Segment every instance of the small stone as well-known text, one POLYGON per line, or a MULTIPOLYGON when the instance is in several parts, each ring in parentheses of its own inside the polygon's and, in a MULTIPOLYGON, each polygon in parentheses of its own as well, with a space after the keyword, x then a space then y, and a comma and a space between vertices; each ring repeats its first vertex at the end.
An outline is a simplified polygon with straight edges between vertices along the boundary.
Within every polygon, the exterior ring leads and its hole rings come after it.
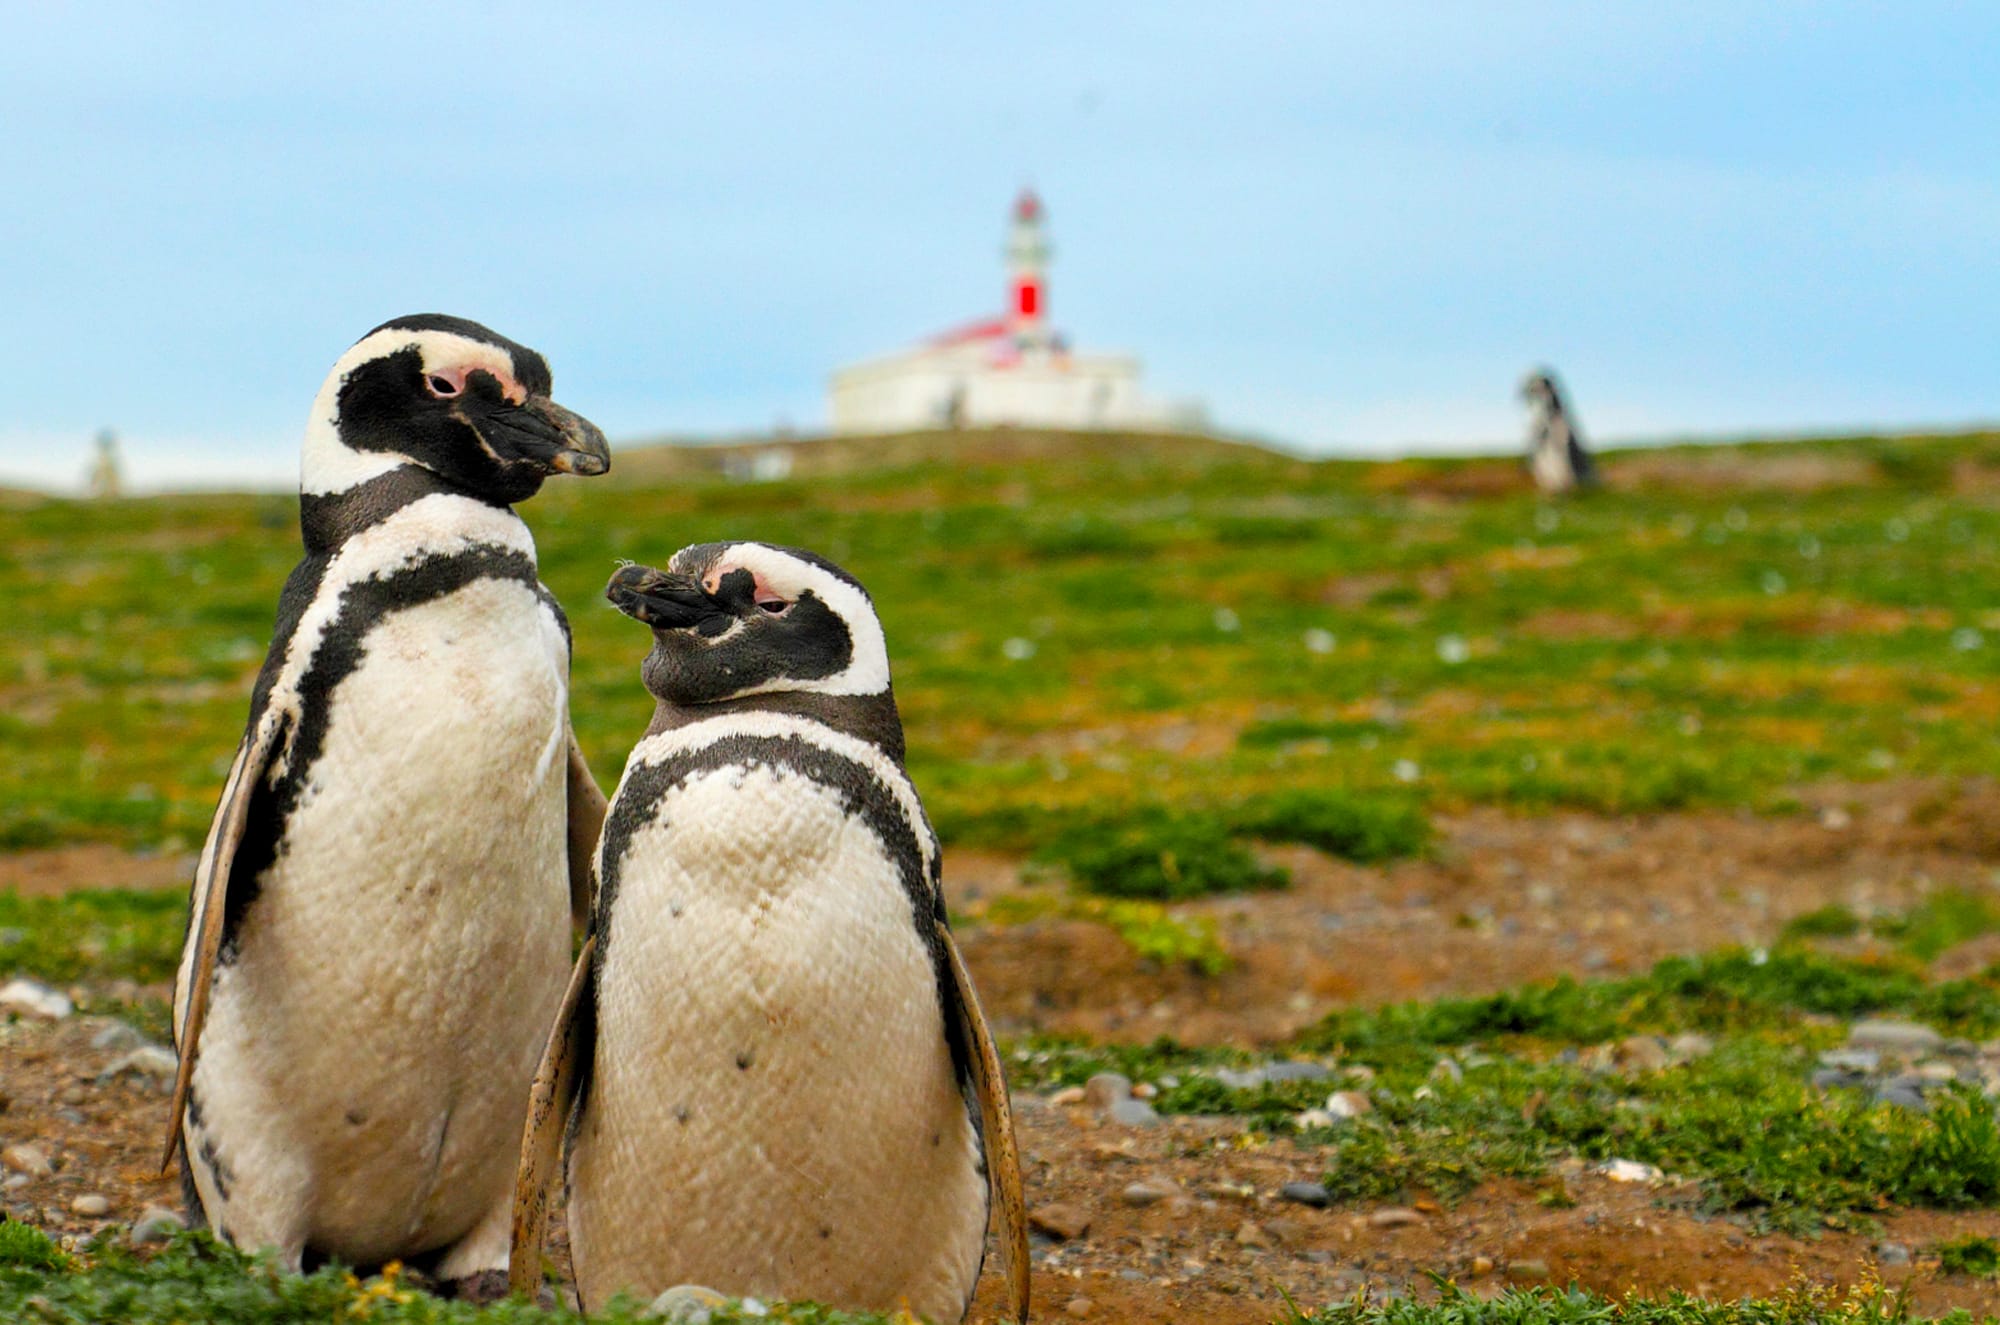
POLYGON ((1235 1234, 1236 1243, 1247 1248, 1268 1249, 1274 1244, 1268 1234, 1260 1225, 1253 1221, 1247 1221, 1240 1225, 1235 1234))
POLYGON ((53 1170, 48 1154, 40 1147, 31 1143, 17 1143, 0 1150, 0 1164, 18 1173, 36 1177, 52 1176, 53 1170))
POLYGON ((1916 1023, 1886 1019, 1865 1019, 1854 1023, 1850 1030, 1848 1045, 1852 1048, 1870 1048, 1907 1055, 1934 1052, 1942 1047, 1945 1038, 1933 1028, 1916 1023))
POLYGON ((1958 1070, 1951 1064, 1939 1061, 1921 1063, 1912 1069, 1907 1076, 1921 1081, 1936 1084, 1948 1083, 1958 1079, 1958 1070))
POLYGON ((1263 1070, 1265 1080, 1272 1082, 1280 1082, 1300 1080, 1321 1080, 1331 1075, 1330 1070, 1318 1063, 1298 1060, 1287 1060, 1268 1065, 1263 1070))
POLYGON ((102 1022, 101 1026, 93 1035, 90 1042, 92 1049, 117 1053, 124 1053, 147 1043, 146 1037, 129 1025, 116 1019, 93 1019, 102 1022))
POLYGON ((743 1297, 736 1306, 740 1314, 756 1317, 762 1317, 769 1314, 769 1310, 766 1304, 754 1297, 743 1297))
POLYGON ((65 1018, 72 1014, 74 1007, 72 1000, 61 992, 39 982, 23 977, 17 977, 0 988, 0 1010, 17 1012, 53 1020, 65 1018))
POLYGON ((1264 1229, 1279 1246, 1295 1246, 1304 1241, 1310 1236, 1309 1228, 1299 1221, 1279 1216, 1265 1220, 1263 1224, 1264 1229))
POLYGON ((1910 1264, 1912 1260, 1911 1250, 1906 1245, 1893 1242, 1885 1242, 1874 1248, 1878 1263, 1887 1266, 1902 1266, 1910 1264))
POLYGON ((1132 1090, 1133 1098, 1141 1100, 1149 1100, 1157 1096, 1158 1090, 1153 1084, 1145 1082, 1138 1082, 1133 1085, 1132 1090))
POLYGON ((1545 1261, 1538 1259, 1523 1259, 1510 1262, 1506 1270, 1506 1278, 1512 1283, 1538 1283, 1547 1281, 1550 1277, 1550 1269, 1545 1261))
POLYGON ((128 1241, 131 1246, 136 1247, 165 1243, 185 1228, 181 1216, 173 1210, 158 1206, 148 1206, 141 1213, 128 1234, 128 1241))
POLYGON ((729 1305, 729 1299, 716 1291, 699 1285, 683 1284, 669 1288, 653 1299, 648 1308, 648 1312, 676 1325, 708 1325, 715 1309, 729 1305))
POLYGON ((1067 1300, 1064 1305, 1064 1313, 1070 1316, 1079 1318, 1088 1317, 1094 1309, 1094 1303, 1088 1297, 1076 1296, 1067 1300))
POLYGON ((1467 1277, 1475 1279, 1481 1278, 1493 1272, 1496 1263, 1489 1257, 1481 1255, 1474 1257, 1467 1270, 1467 1277))
POLYGON ((1429 1080, 1437 1082, 1459 1083, 1463 1081, 1464 1071, 1460 1064, 1447 1056, 1438 1060, 1429 1073, 1429 1080))
POLYGON ((1715 1050, 1715 1041, 1708 1036, 1692 1032, 1677 1035, 1668 1041, 1668 1050, 1674 1062, 1685 1063, 1710 1055, 1715 1050))
POLYGON ((1328 1097, 1324 1110, 1336 1119, 1349 1119, 1373 1113, 1373 1104, 1367 1095, 1360 1091, 1348 1090, 1335 1092, 1328 1097))
POLYGON ((1159 1115, 1150 1104, 1142 1100, 1127 1098, 1114 1101, 1109 1110, 1110 1120, 1120 1125, 1132 1127, 1152 1126, 1160 1121, 1159 1115))
POLYGON ((69 1208, 76 1214, 92 1218, 101 1217, 109 1213, 111 1206, 110 1200, 102 1195, 93 1193, 87 1193, 73 1198, 69 1208))
POLYGON ((1117 1073, 1099 1073, 1089 1078, 1084 1087, 1086 1104, 1093 1109, 1102 1112, 1109 1110, 1116 1102, 1131 1098, 1132 1083, 1127 1077, 1117 1073))
POLYGON ((1376 1228, 1398 1228, 1422 1223, 1425 1217, 1422 1213, 1414 1209, 1403 1207, 1384 1207, 1373 1212, 1369 1217, 1369 1223, 1376 1228))
POLYGON ((1331 1128, 1339 1121, 1323 1109, 1312 1109, 1295 1114, 1292 1119, 1294 1126, 1301 1130, 1317 1128, 1331 1128))
POLYGON ((1326 1208, 1332 1204, 1331 1195, 1323 1183, 1296 1181, 1283 1184, 1279 1194, 1283 1200, 1316 1208, 1326 1208))
POLYGON ((1672 1060, 1664 1043, 1656 1037, 1636 1034, 1620 1042, 1614 1051, 1614 1061, 1627 1072, 1644 1073, 1659 1071, 1669 1066, 1672 1060))
POLYGON ((1881 1053, 1874 1050, 1848 1048, 1828 1050, 1819 1055, 1818 1061, 1823 1067, 1851 1073, 1870 1074, 1879 1070, 1881 1065, 1881 1053))
POLYGON ((1884 1084, 1876 1090, 1874 1098, 1877 1103, 1884 1103, 1916 1112, 1928 1113, 1931 1107, 1924 1097, 1921 1083, 1906 1077, 1899 1077, 1884 1084))
POLYGON ((109 1078, 129 1073, 163 1083, 173 1080, 178 1070, 178 1059, 172 1051, 157 1045, 148 1044, 127 1053, 106 1067, 100 1077, 109 1078))
POLYGON ((1080 1086, 1070 1086, 1057 1091, 1049 1097, 1048 1102, 1052 1107, 1067 1107, 1083 1103, 1086 1096, 1084 1088, 1080 1086))
POLYGON ((1627 1183, 1658 1183, 1663 1177, 1662 1171, 1653 1165, 1625 1159, 1611 1159, 1593 1170, 1600 1175, 1612 1181, 1627 1183))
POLYGON ((1079 1206, 1057 1203, 1038 1207, 1029 1214, 1030 1227, 1058 1241, 1067 1242, 1082 1237, 1089 1229, 1091 1222, 1090 1214, 1079 1206))
POLYGON ((1266 1081, 1265 1070, 1260 1068, 1242 1069, 1219 1068, 1214 1071, 1215 1079, 1231 1089, 1238 1090, 1254 1089, 1266 1081))
POLYGON ((1168 1198, 1175 1194, 1174 1190, 1166 1185, 1149 1182, 1136 1182, 1126 1186, 1121 1193, 1121 1198, 1128 1206, 1141 1207, 1150 1206, 1168 1198))
POLYGON ((11 1173, 4 1180, 0 1180, 0 1190, 15 1191, 30 1185, 31 1179, 24 1173, 11 1173))

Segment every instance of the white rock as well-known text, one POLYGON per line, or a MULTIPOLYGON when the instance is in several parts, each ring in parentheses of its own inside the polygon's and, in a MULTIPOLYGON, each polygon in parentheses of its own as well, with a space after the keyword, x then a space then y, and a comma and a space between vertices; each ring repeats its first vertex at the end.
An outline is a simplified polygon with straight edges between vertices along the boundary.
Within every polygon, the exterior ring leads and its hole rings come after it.
POLYGON ((684 1284, 672 1287, 659 1294, 649 1305, 648 1312, 676 1325, 708 1325, 715 1308, 727 1306, 730 1300, 716 1291, 699 1285, 684 1284))
POLYGON ((0 1010, 19 1012, 54 1020, 68 1017, 74 1012, 74 1005, 71 999, 59 991, 30 979, 19 976, 0 988, 0 1010))
POLYGON ((149 1044, 129 1052, 106 1067, 103 1076, 115 1076, 128 1071, 158 1080, 169 1081, 176 1075, 178 1064, 177 1055, 164 1047, 149 1044))
POLYGON ((1350 1090, 1334 1092, 1328 1098, 1324 1107, 1326 1112, 1336 1119, 1350 1119, 1373 1112, 1372 1101, 1363 1092, 1350 1090))
POLYGON ((1664 1176, 1660 1169, 1649 1164, 1623 1159, 1611 1159, 1593 1170, 1600 1175, 1612 1181, 1632 1183, 1658 1183, 1664 1176))
POLYGON ((53 1173, 53 1167, 45 1150, 31 1143, 17 1143, 0 1150, 0 1164, 18 1173, 38 1177, 47 1177, 53 1173))
POLYGON ((105 1196, 93 1193, 76 1196, 70 1203, 70 1207, 73 1212, 86 1217, 100 1217, 109 1213, 112 1204, 105 1196))

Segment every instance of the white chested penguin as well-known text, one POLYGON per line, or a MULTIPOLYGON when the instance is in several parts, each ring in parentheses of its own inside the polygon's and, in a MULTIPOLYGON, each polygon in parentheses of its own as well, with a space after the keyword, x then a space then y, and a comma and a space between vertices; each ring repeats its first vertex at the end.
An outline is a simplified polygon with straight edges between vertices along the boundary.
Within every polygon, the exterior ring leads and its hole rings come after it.
POLYGON ((642 678, 659 702, 652 724, 629 758, 598 849, 598 897, 591 929, 538 1074, 523 1143, 512 1268, 517 1291, 534 1285, 549 1188, 568 1132, 568 1222, 579 1297, 592 1308, 620 1290, 646 1297, 687 1281, 730 1293, 887 1311, 906 1306, 940 1322, 964 1318, 983 1262, 990 1213, 997 1212, 1010 1303, 1024 1322, 1028 1305, 1025 1215, 1011 1117, 1000 1063, 945 918, 937 843, 906 770, 883 633, 868 594, 847 574, 812 554, 746 542, 681 550, 666 573, 634 565, 615 573, 606 594, 623 612, 654 628, 642 678))
POLYGON ((589 859, 605 806, 569 731, 567 621, 538 578, 533 538, 510 505, 533 495, 551 473, 603 474, 610 456, 598 428, 549 400, 550 372, 541 355, 464 319, 424 314, 372 330, 338 361, 317 396, 303 445, 301 507, 305 554, 281 594, 275 634, 193 886, 189 929, 174 992, 174 1032, 180 1060, 165 1160, 181 1145, 192 1216, 235 1245, 273 1248, 287 1268, 332 1257, 357 1267, 424 1257, 446 1285, 480 1296, 504 1285, 514 1162, 532 1076, 569 969, 571 922, 588 916, 589 859))

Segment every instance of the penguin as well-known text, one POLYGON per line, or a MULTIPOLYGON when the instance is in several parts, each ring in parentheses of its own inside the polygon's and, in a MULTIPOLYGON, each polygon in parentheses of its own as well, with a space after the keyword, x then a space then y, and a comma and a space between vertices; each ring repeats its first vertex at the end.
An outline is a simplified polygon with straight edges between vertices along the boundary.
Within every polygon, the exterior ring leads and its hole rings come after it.
POLYGON ((532 1289, 540 1265, 548 1189, 566 1161, 568 1229, 578 1297, 588 1310, 621 1291, 645 1298, 687 1281, 735 1295, 813 1300, 843 1309, 913 1310, 934 1321, 960 1321, 968 1312, 995 1214, 1011 1309, 1025 1322, 1029 1300, 1025 1212, 1011 1115, 1000 1060, 945 916, 939 846, 909 777, 882 627, 866 590, 847 573, 812 553, 748 542, 686 547, 664 572, 638 564, 617 570, 606 589, 612 604, 654 632, 641 675, 658 706, 614 793, 598 851, 594 918, 536 1077, 521 1153, 512 1260, 515 1291, 532 1289))
POLYGON ((569 971, 572 929, 589 915, 590 857, 606 805, 569 729, 569 624, 538 576, 533 539, 512 505, 534 495, 551 474, 602 475, 611 459, 601 431, 550 399, 551 372, 541 355, 469 320, 420 314, 377 326, 340 357, 316 397, 303 443, 300 512, 304 554, 281 592, 273 643, 254 685, 250 715, 197 866, 172 1010, 178 1064, 163 1171, 180 1148, 191 1222, 242 1248, 269 1248, 293 1272, 333 1258, 355 1267, 408 1260, 463 1296, 504 1290, 514 1159, 534 1070, 569 971))
POLYGON ((1525 464, 1540 491, 1552 495, 1595 486, 1595 469, 1580 432, 1568 414, 1563 397, 1551 370, 1538 368, 1524 380, 1519 391, 1533 413, 1525 464))

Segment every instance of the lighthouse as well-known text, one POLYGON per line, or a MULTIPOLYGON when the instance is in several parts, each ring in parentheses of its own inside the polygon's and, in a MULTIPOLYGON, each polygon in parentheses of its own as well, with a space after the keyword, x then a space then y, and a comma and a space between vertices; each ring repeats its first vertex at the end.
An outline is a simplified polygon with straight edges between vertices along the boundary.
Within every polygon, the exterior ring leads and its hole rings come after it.
POLYGON ((1010 269, 1010 302, 1014 335, 1023 345, 1040 344, 1046 340, 1046 270, 1051 251, 1045 236, 1043 206, 1033 190, 1024 188, 1015 202, 1005 255, 1010 269))
POLYGON ((1049 321, 1046 282, 1050 253, 1044 204, 1032 189, 1022 189, 1011 207, 1003 254, 1007 273, 1007 303, 998 315, 989 314, 932 337, 906 351, 839 369, 832 377, 828 403, 835 433, 892 433, 968 427, 1018 426, 1066 430, 1159 431, 1202 428, 1206 421, 1199 403, 1162 404, 1140 392, 1140 362, 1130 355, 1074 353, 1049 321))

